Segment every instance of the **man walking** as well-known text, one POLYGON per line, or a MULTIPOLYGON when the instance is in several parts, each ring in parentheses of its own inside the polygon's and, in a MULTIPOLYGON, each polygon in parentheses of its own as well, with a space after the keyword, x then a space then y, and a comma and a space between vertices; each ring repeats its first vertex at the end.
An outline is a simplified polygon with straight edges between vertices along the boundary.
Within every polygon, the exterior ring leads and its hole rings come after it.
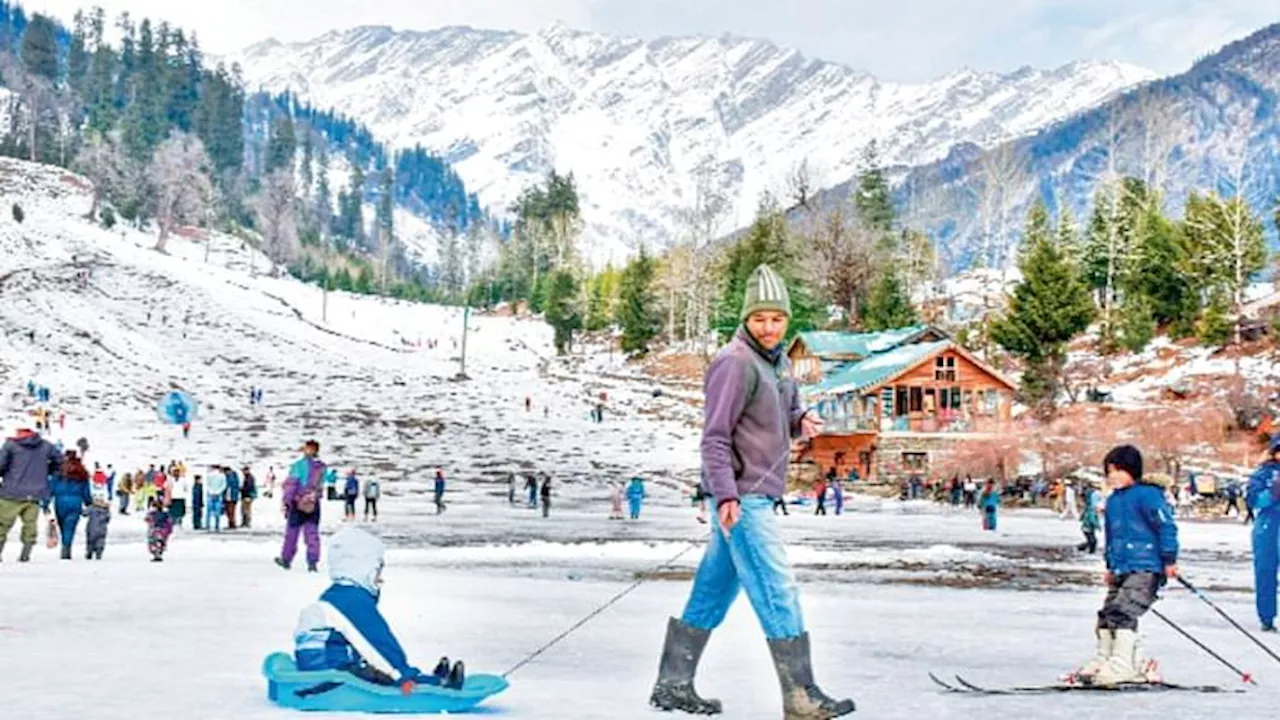
POLYGON ((16 425, 14 436, 5 440, 0 449, 0 516, 0 556, 12 526, 22 518, 20 562, 28 562, 38 534, 37 524, 41 505, 49 500, 49 475, 62 466, 63 455, 51 444, 31 429, 25 415, 16 425))
POLYGON ((302 533, 306 543, 308 571, 316 573, 321 551, 319 529, 323 481, 326 466, 318 457, 320 446, 315 439, 306 441, 303 448, 304 455, 291 466, 283 488, 282 504, 287 523, 281 554, 275 561, 277 565, 288 570, 297 551, 298 537, 302 533))
POLYGON ((1255 523, 1252 536, 1255 580, 1256 606, 1263 632, 1276 632, 1275 621, 1277 610, 1277 576, 1280 565, 1280 434, 1270 441, 1266 460, 1251 476, 1247 491, 1247 504, 1255 513, 1255 523))
POLYGON ((822 423, 801 409, 782 346, 790 316, 790 302, 783 278, 763 264, 749 276, 741 318, 743 323, 730 343, 720 351, 708 369, 705 381, 704 427, 701 449, 704 478, 717 509, 709 544, 695 576, 692 591, 682 617, 669 619, 658 677, 649 702, 659 709, 704 714, 721 713, 720 701, 701 698, 693 687, 697 664, 713 629, 720 625, 741 588, 745 590, 763 627, 782 692, 785 719, 829 719, 854 712, 854 701, 829 698, 814 682, 809 636, 805 630, 796 583, 783 546, 780 530, 771 508, 784 491, 792 438, 816 435, 822 423))

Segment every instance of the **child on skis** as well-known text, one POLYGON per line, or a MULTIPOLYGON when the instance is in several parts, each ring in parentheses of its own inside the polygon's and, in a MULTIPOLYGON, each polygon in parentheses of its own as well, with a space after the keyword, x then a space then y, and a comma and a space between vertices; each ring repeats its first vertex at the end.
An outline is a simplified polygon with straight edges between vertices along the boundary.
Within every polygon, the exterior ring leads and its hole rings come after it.
POLYGON ((158 499, 152 499, 151 504, 151 509, 146 518, 148 529, 147 539, 149 552, 151 553, 153 562, 161 562, 166 549, 168 540, 173 530, 173 519, 163 506, 162 502, 158 499))
POLYGON ((443 685, 457 690, 464 684, 464 664, 459 661, 450 666, 447 658, 441 658, 432 674, 427 674, 410 664, 405 652, 377 607, 383 582, 384 548, 382 541, 363 530, 353 527, 339 531, 330 541, 328 567, 333 584, 323 593, 317 602, 304 608, 295 631, 295 663, 300 671, 310 671, 332 669, 345 671, 367 681, 382 685, 399 686, 404 694, 410 694, 416 684, 443 685))
POLYGON ((1137 621, 1154 603, 1159 589, 1167 580, 1177 576, 1177 529, 1173 511, 1165 500, 1163 488, 1144 482, 1142 456, 1136 447, 1125 445, 1111 449, 1104 461, 1104 471, 1112 491, 1105 508, 1105 549, 1107 594, 1096 624, 1097 654, 1079 673, 1081 680, 1100 685, 1150 681, 1155 663, 1138 661, 1137 653, 1137 621))
POLYGON ((989 479, 986 483, 979 499, 979 503, 983 513, 983 529, 994 532, 997 528, 997 512, 1000 502, 1000 494, 993 480, 989 479))

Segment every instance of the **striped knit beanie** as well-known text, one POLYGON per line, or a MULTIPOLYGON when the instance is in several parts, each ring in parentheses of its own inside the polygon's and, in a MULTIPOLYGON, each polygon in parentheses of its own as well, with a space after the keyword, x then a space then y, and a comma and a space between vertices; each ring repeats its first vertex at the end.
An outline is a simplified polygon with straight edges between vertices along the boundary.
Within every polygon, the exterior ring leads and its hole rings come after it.
POLYGON ((753 313, 761 311, 776 311, 791 316, 791 309, 789 295, 783 278, 766 264, 761 264, 755 268, 747 280, 744 303, 740 319, 745 320, 753 313))

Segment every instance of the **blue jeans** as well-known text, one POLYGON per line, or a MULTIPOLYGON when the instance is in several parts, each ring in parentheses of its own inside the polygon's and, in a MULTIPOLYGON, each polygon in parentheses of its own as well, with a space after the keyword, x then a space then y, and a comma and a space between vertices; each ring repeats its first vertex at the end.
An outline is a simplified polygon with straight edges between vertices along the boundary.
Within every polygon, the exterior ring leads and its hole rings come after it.
POLYGON ((214 495, 209 497, 206 507, 206 511, 205 530, 210 531, 220 532, 221 528, 221 522, 224 512, 224 505, 223 500, 220 496, 214 495))
POLYGON ((1273 622, 1277 613, 1277 575, 1280 564, 1280 509, 1267 509, 1258 513, 1256 518, 1252 536, 1253 557, 1255 576, 1256 605, 1259 618, 1263 623, 1269 624, 1273 622))
POLYGON ((727 540, 721 531, 717 512, 712 514, 711 537, 694 579, 693 589, 682 616, 683 623, 710 631, 720 625, 741 588, 745 591, 768 639, 784 639, 797 637, 804 633, 804 625, 795 578, 787 559, 778 524, 773 513, 774 498, 749 494, 741 499, 741 517, 727 540))

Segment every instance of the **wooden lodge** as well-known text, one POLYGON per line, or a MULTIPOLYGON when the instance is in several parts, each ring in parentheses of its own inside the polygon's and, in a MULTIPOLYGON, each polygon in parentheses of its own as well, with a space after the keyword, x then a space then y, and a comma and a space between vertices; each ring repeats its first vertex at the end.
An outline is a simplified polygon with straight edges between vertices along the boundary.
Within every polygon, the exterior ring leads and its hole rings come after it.
POLYGON ((1009 427, 1015 386, 935 326, 921 325, 874 333, 812 332, 798 334, 787 350, 804 404, 816 408, 826 424, 822 434, 811 441, 799 459, 817 463, 824 473, 833 466, 841 477, 850 477, 853 470, 860 479, 890 482, 914 475, 927 476, 932 462, 966 437, 1000 432, 1009 427))

